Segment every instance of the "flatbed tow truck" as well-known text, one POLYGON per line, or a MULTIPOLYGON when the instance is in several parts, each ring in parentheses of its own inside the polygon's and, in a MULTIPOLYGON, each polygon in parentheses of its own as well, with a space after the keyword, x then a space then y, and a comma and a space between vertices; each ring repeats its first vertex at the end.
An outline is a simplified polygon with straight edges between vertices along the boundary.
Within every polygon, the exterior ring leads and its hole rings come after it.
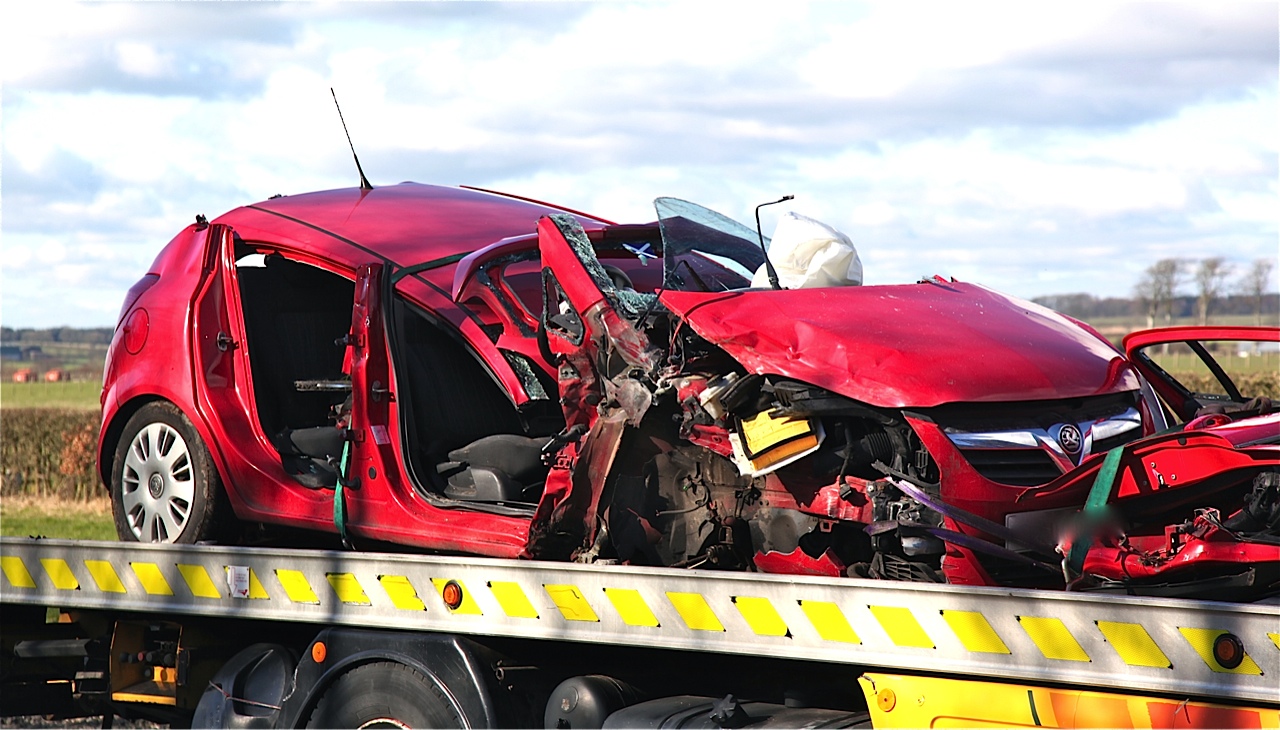
POLYGON ((0 707, 4 715, 119 716, 194 727, 975 727, 1280 727, 1280 605, 761 574, 337 551, 4 538, 0 542, 3 662, 0 707))

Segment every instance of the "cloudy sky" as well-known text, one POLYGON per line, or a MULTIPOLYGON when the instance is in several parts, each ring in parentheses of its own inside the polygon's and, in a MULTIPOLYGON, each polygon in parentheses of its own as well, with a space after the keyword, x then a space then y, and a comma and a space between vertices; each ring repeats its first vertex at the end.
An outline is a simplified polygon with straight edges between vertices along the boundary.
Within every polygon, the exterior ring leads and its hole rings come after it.
POLYGON ((59 3, 4 3, 1 17, 0 322, 8 326, 111 326, 125 291, 172 236, 201 212, 209 216, 274 195, 350 186, 357 180, 328 89, 336 88, 364 169, 375 185, 410 180, 501 189, 626 222, 653 220, 651 200, 660 195, 684 196, 748 222, 755 204, 791 193, 790 208, 842 228, 858 245, 870 284, 904 282, 935 273, 975 281, 1024 297, 1073 292, 1128 296, 1140 273, 1157 258, 1226 256, 1241 270, 1258 257, 1278 258, 1279 26, 1277 3, 780 3, 720 2, 478 3, 59 3))

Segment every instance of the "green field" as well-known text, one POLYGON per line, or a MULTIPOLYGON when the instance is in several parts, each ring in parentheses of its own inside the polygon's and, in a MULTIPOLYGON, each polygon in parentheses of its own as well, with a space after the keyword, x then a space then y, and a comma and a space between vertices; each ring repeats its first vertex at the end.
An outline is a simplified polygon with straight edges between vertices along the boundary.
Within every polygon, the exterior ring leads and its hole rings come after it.
POLYGON ((0 382, 0 408, 65 408, 83 410, 98 410, 100 406, 99 400, 101 389, 101 383, 94 381, 72 381, 70 382, 40 382, 26 383, 0 382))
POLYGON ((0 537, 39 537, 65 539, 116 540, 116 534, 109 503, 101 499, 88 502, 77 502, 58 499, 36 499, 20 497, 8 497, 0 502, 0 537))
MULTIPOLYGON (((1130 331, 1148 328, 1145 315, 1127 315, 1112 317, 1096 317, 1088 319, 1088 324, 1099 330, 1122 329, 1130 331)), ((1212 326, 1254 326, 1258 325, 1255 315, 1211 315, 1208 322, 1212 326)), ((1166 323, 1159 317, 1155 323, 1154 327, 1177 326, 1195 326, 1199 324, 1197 317, 1180 317, 1166 323)), ((1262 325, 1272 327, 1280 326, 1280 314, 1267 314, 1262 317, 1262 325)))
MULTIPOLYGON (((1222 357, 1218 362, 1228 374, 1233 376, 1260 373, 1280 373, 1280 353, 1270 352, 1257 355, 1222 357)), ((1185 348, 1172 348, 1168 354, 1153 352, 1151 358, 1169 373, 1194 373, 1207 372, 1207 368, 1197 355, 1189 351, 1185 348)))

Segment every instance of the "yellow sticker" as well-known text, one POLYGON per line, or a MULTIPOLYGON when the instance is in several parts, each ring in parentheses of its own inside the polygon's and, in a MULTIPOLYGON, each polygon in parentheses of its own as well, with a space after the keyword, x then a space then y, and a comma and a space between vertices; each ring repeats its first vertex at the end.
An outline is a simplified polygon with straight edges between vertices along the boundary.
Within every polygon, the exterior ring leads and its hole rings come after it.
POLYGON ((517 582, 491 581, 488 585, 503 611, 510 617, 519 618, 539 618, 539 614, 517 582))
POLYGON ((145 592, 150 595, 174 596, 174 594, 168 582, 165 578, 158 565, 154 563, 137 562, 130 564, 145 592))
POLYGON ((547 585, 543 586, 566 620, 577 621, 598 622, 599 618, 583 595, 576 586, 568 585, 547 585))
POLYGON ((85 565, 100 591, 114 593, 126 593, 126 589, 110 562, 98 560, 86 560, 85 565))
POLYGON ((893 642, 898 646, 924 648, 935 648, 934 643, 916 619, 909 608, 902 607, 868 606, 871 612, 893 642))
POLYGON ((378 580, 395 607, 402 610, 425 611, 426 607, 412 584, 407 577, 395 575, 381 575, 378 580))
POLYGON ((1047 617, 1018 616, 1018 621, 1024 630, 1041 651, 1046 658, 1059 660, 1088 662, 1092 660, 1067 627, 1060 619, 1047 617))
POLYGON ((79 583, 65 560, 57 558, 47 558, 40 561, 54 586, 60 590, 79 590, 79 583))
POLYGON ((277 569, 275 572, 280 583, 289 599, 294 603, 319 604, 320 602, 311 585, 302 572, 288 569, 277 569))
POLYGON ((765 411, 741 421, 744 444, 748 457, 754 459, 768 449, 791 441, 809 439, 817 440, 813 428, 807 419, 788 417, 775 418, 765 411))
POLYGON ((950 610, 943 610, 941 614, 966 649, 972 652, 1006 654, 1012 653, 981 612, 950 610))
POLYGON ((704 631, 725 631, 724 627, 703 596, 695 593, 667 592, 667 596, 673 606, 690 629, 704 631))
POLYGON ((222 594, 203 566, 179 564, 178 569, 184 580, 195 597, 221 599, 222 594))
POLYGON ((371 605, 371 601, 353 574, 349 573, 327 573, 326 576, 328 581, 341 602, 345 604, 360 605, 371 605))
POLYGON ((1096 621, 1097 626, 1125 663, 1134 666, 1144 666, 1162 668, 1168 668, 1172 666, 1170 661, 1148 633, 1140 624, 1108 621, 1096 621))
POLYGON ((0 556, 0 568, 13 586, 19 588, 36 588, 36 584, 32 576, 21 559, 15 556, 0 556))
POLYGON ((735 605, 754 633, 763 636, 789 636, 789 630, 786 624, 772 604, 767 598, 738 596, 733 599, 735 605))
POLYGON ((823 640, 854 644, 862 644, 860 639, 837 604, 828 602, 801 600, 800 606, 823 640))
POLYGON ((625 623, 630 626, 641 626, 656 627, 660 625, 658 620, 638 590, 630 589, 604 588, 604 592, 625 623))

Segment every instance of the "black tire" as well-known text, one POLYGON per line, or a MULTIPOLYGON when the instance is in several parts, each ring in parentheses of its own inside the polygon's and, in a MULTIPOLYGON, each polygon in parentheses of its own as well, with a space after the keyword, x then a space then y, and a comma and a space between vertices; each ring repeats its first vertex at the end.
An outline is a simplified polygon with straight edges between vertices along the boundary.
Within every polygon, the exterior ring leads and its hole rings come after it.
POLYGON ((213 539, 221 526, 226 510, 221 480, 207 448, 186 416, 172 403, 159 401, 145 404, 127 422, 116 446, 111 469, 111 499, 116 530, 121 540, 134 542, 191 543, 213 539))
POLYGON ((361 665, 342 675, 324 693, 307 720, 307 728, 463 728, 466 723, 438 685, 423 674, 403 664, 385 661, 361 665))

